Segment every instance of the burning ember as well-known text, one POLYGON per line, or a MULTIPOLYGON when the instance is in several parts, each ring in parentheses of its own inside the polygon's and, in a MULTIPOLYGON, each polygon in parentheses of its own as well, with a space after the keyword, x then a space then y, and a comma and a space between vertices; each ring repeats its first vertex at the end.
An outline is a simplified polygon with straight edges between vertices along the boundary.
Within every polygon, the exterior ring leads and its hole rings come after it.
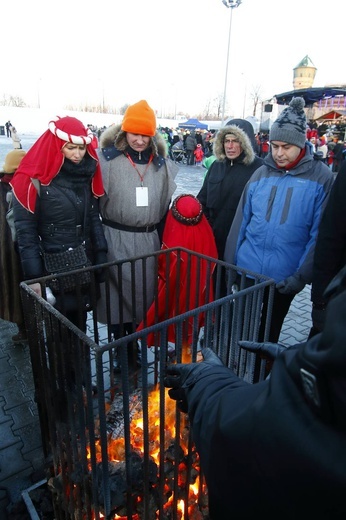
MULTIPOLYGON (((179 434, 179 447, 176 441, 176 406, 174 401, 170 399, 165 388, 165 412, 164 441, 160 440, 160 433, 159 390, 153 390, 149 395, 148 403, 149 409, 148 445, 149 449, 149 481, 144 481, 144 433, 141 396, 140 390, 136 390, 131 396, 131 415, 130 436, 131 454, 130 458, 131 476, 131 486, 132 520, 140 520, 144 518, 143 489, 147 487, 149 494, 149 519, 169 520, 175 518, 179 520, 205 520, 209 518, 206 486, 200 480, 199 458, 197 453, 191 444, 188 420, 184 415, 180 415, 179 434), (163 468, 165 484, 162 497, 159 488, 159 469, 161 456, 164 460, 163 468), (163 516, 158 516, 160 504, 163 504, 163 516), (173 516, 174 508, 176 508, 178 516, 173 516), (163 447, 164 453, 159 453, 163 447)), ((127 519, 127 484, 124 430, 122 395, 117 395, 109 408, 107 415, 109 433, 108 446, 108 469, 110 482, 111 504, 114 515, 112 519, 123 520, 127 519)), ((102 483, 101 450, 98 441, 96 447, 96 457, 99 471, 99 493, 102 500, 102 483)))

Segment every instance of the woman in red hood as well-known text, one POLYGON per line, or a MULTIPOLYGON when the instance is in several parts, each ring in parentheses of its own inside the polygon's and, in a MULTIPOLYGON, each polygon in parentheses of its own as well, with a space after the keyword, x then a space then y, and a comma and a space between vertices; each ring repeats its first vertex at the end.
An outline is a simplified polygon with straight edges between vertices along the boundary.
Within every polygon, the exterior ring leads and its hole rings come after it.
MULTIPOLYGON (((98 199, 104 192, 99 162, 92 143, 93 135, 77 118, 67 116, 49 121, 48 129, 29 150, 17 170, 11 183, 15 197, 13 205, 18 247, 25 280, 40 278, 46 274, 43 259, 44 253, 59 253, 74 249, 83 244, 88 258, 91 264, 100 264, 106 262, 107 244, 99 216, 98 199)), ((85 323, 80 323, 78 307, 80 306, 75 293, 56 294, 56 307, 72 321, 83 328, 85 323)), ((41 296, 41 283, 35 283, 30 287, 41 296)))

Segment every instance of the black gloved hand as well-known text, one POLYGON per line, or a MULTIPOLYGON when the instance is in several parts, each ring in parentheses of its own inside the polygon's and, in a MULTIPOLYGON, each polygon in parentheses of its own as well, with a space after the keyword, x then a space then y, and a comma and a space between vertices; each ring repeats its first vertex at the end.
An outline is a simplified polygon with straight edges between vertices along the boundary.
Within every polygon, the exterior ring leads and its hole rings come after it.
MULTIPOLYGON (((96 253, 95 258, 95 265, 99 265, 104 264, 108 262, 107 253, 104 251, 100 251, 96 253)), ((95 278, 98 283, 101 283, 105 281, 105 276, 104 269, 100 268, 95 270, 95 278)))
POLYGON ((170 389, 168 393, 172 399, 177 401, 178 408, 184 413, 188 413, 188 405, 184 388, 194 384, 204 372, 208 371, 211 367, 218 366, 224 366, 219 357, 209 348, 206 347, 201 350, 204 359, 203 362, 183 364, 174 364, 168 365, 164 379, 164 385, 170 389))
POLYGON ((285 294, 293 294, 293 295, 297 294, 303 290, 306 284, 302 279, 300 275, 296 274, 291 276, 290 276, 284 280, 281 281, 276 284, 276 288, 280 293, 285 294))
POLYGON ((282 352, 286 351, 286 347, 282 345, 276 343, 266 342, 261 343, 252 341, 247 341, 238 341, 239 346, 243 348, 248 351, 261 354, 269 359, 276 359, 282 352))

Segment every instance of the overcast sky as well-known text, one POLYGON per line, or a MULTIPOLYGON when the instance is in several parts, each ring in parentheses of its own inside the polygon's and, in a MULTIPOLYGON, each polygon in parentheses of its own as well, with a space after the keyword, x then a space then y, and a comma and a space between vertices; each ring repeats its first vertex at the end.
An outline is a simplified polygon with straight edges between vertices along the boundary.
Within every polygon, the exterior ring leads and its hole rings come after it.
POLYGON ((208 102, 223 94, 224 89, 230 20, 232 15, 227 94, 227 113, 237 117, 251 114, 251 92, 259 86, 262 100, 293 89, 293 69, 307 54, 317 68, 314 87, 335 83, 346 83, 346 69, 343 56, 342 26, 346 13, 346 2, 342 0, 317 1, 301 0, 244 0, 240 6, 232 10, 224 6, 221 0, 97 0, 93 2, 62 0, 55 2, 44 0, 18 0, 1 2, 1 35, 0 100, 4 94, 22 97, 26 103, 57 110, 67 104, 78 105, 82 103, 111 105, 117 107, 145 98, 157 112, 184 112, 189 115, 203 111, 208 102))

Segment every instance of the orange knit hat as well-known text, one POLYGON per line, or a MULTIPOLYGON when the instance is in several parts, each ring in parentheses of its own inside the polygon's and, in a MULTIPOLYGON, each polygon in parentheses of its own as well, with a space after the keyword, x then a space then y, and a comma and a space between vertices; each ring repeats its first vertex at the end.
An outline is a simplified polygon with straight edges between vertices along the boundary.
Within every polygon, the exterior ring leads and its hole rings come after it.
POLYGON ((148 104, 146 100, 142 100, 128 107, 124 115, 122 123, 121 129, 126 132, 153 137, 156 132, 156 119, 155 114, 153 110, 148 104))

